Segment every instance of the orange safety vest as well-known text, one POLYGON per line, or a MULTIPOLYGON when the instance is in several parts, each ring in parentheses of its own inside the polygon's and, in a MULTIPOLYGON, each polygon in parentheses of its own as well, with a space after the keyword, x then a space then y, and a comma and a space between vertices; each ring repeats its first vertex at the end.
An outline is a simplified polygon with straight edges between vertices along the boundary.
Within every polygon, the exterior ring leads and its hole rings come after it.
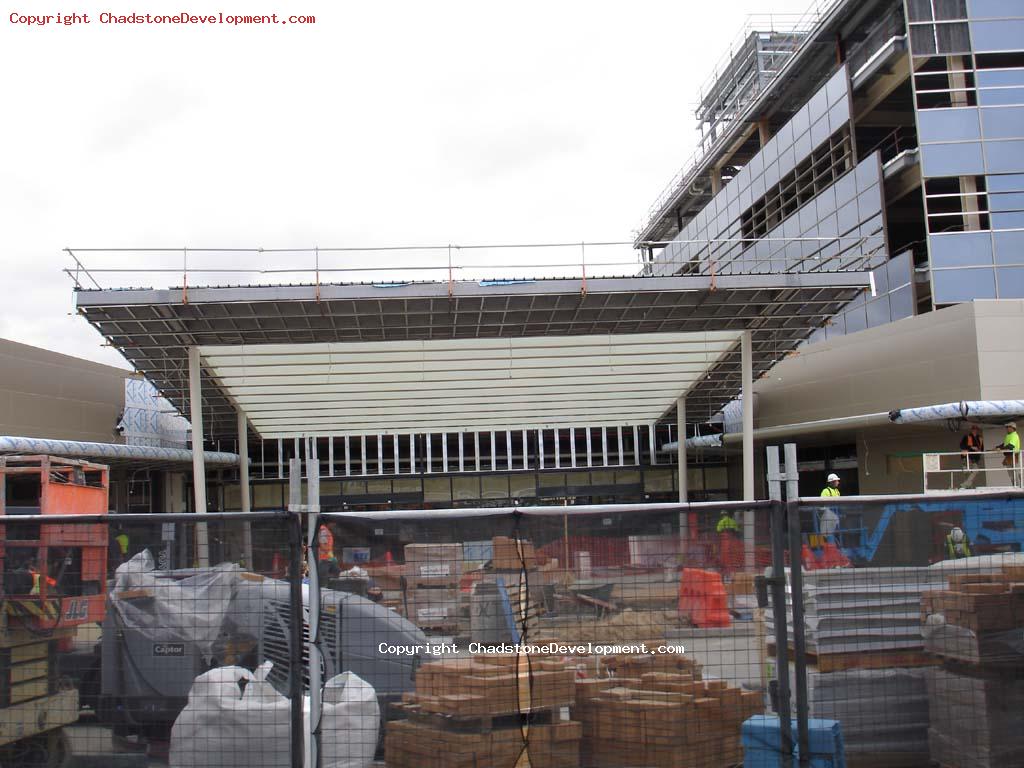
POLYGON ((334 547, 334 540, 333 535, 327 526, 320 526, 318 534, 318 555, 320 560, 335 560, 334 547))

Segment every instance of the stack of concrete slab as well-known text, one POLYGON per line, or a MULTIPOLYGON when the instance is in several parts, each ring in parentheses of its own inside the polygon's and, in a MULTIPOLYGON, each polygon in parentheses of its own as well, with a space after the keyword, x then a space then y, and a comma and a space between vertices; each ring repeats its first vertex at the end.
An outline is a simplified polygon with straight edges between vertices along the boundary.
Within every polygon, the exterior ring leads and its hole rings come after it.
POLYGON ((927 682, 930 705, 931 727, 929 734, 932 757, 950 768, 994 768, 1013 765, 1024 765, 1024 731, 1021 727, 1021 714, 1024 710, 1024 680, 997 676, 986 677, 933 667, 929 672, 927 682))
MULTIPOLYGON (((921 755, 928 753, 929 714, 926 681, 927 668, 855 669, 825 673, 810 667, 807 676, 809 714, 814 718, 836 720, 841 723, 846 750, 850 754, 874 754, 910 753, 921 755)), ((795 690, 795 675, 791 667, 791 690, 795 690)))
MULTIPOLYGON (((927 568, 860 568, 810 571, 803 574, 804 628, 808 652, 808 698, 811 717, 840 720, 847 753, 863 755, 927 755, 929 718, 924 668, 936 662, 923 649, 924 640, 920 623, 921 592, 945 587, 945 573, 927 568)), ((775 636, 772 612, 767 611, 768 638, 775 636)), ((791 614, 787 622, 791 645, 793 627, 791 614)), ((791 608, 792 594, 787 586, 787 599, 791 608)))
MULTIPOLYGON (((805 618, 805 634, 808 651, 818 656, 834 654, 872 654, 922 650, 923 642, 920 620, 921 594, 926 591, 945 588, 947 575, 940 570, 914 567, 895 568, 856 568, 807 571, 803 572, 803 599, 805 618)), ((770 609, 766 612, 770 638, 774 633, 773 613, 770 609)), ((787 570, 787 604, 791 606, 789 575, 787 570)), ((788 628, 791 643, 793 627, 790 614, 788 628)))

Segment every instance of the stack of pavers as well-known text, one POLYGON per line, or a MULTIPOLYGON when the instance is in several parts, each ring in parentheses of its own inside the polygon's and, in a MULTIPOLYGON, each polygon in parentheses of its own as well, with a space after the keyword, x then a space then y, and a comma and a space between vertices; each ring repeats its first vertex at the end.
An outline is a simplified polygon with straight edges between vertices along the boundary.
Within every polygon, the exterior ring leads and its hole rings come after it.
POLYGON ((611 677, 578 680, 572 718, 583 723, 582 764, 588 768, 624 768, 630 766, 645 766, 651 768, 723 768, 743 764, 740 736, 742 721, 763 711, 763 698, 759 692, 744 692, 720 680, 702 682, 700 668, 681 655, 611 656, 602 660, 611 677))
POLYGON ((538 628, 538 618, 543 611, 541 579, 538 572, 538 565, 534 547, 530 541, 496 535, 492 540, 493 553, 490 568, 482 578, 500 585, 502 610, 508 612, 507 620, 513 624, 520 636, 532 636, 538 628))
MULTIPOLYGON (((936 662, 925 650, 919 615, 922 592, 945 586, 946 574, 933 568, 896 567, 817 570, 804 572, 805 635, 808 654, 808 700, 810 717, 839 720, 847 754, 853 763, 904 762, 927 759, 929 718, 925 679, 927 668, 936 662)), ((771 610, 766 612, 769 639, 775 637, 771 610)), ((788 623, 788 636, 792 645, 793 630, 791 614, 788 623)), ((769 643, 769 654, 774 653, 774 643, 769 643)))
POLYGON ((956 574, 949 577, 949 589, 930 592, 922 597, 921 616, 927 649, 942 660, 942 667, 929 670, 928 685, 931 724, 928 734, 932 758, 947 768, 992 768, 1024 764, 1024 730, 1021 726, 1024 709, 1024 566, 1011 566, 996 574, 956 574))
POLYGON ((456 658, 425 664, 416 671, 416 692, 404 695, 402 704, 394 708, 407 718, 387 723, 385 742, 385 760, 389 768, 508 768, 527 764, 536 768, 577 768, 580 764, 579 750, 582 731, 580 724, 563 718, 575 699, 575 669, 553 656, 517 656, 511 655, 456 658), (520 762, 526 753, 529 763, 520 762))
POLYGON ((407 618, 425 630, 454 633, 459 627, 460 597, 460 583, 463 567, 463 552, 461 543, 413 543, 405 545, 405 563, 404 574, 406 587, 403 599, 403 608, 407 618))

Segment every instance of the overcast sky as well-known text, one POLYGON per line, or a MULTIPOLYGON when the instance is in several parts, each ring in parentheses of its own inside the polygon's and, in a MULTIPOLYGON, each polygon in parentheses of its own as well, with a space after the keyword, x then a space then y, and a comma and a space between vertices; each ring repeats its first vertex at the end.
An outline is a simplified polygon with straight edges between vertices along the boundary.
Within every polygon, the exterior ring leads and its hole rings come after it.
POLYGON ((592 2, 364 2, 187 0, 67 5, 35 1, 7 4, 0 22, 0 66, 5 74, 0 141, 0 259, 3 267, 0 336, 125 368, 127 364, 73 310, 65 247, 287 247, 629 240, 655 197, 693 151, 697 137, 693 108, 698 89, 751 14, 803 12, 809 0, 760 0, 592 2), (315 14, 316 24, 263 27, 100 25, 99 12, 132 13, 315 14), (89 13, 91 25, 30 27, 10 22, 10 14, 52 14, 89 13))

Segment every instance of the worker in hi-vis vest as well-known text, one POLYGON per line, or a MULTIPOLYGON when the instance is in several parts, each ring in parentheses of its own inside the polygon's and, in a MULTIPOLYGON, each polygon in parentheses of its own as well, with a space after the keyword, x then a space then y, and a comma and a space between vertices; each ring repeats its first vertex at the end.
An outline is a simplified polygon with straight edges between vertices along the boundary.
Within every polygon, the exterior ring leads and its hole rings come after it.
POLYGON ((954 527, 945 539, 946 551, 946 559, 958 559, 971 557, 971 553, 968 539, 963 531, 960 527, 954 527))
POLYGON ((838 475, 834 473, 830 473, 827 478, 827 483, 825 488, 821 491, 820 496, 823 497, 839 497, 841 494, 839 489, 840 479, 838 475))
POLYGON ((730 515, 728 511, 723 510, 716 526, 716 533, 720 534, 727 532, 739 535, 740 531, 740 527, 736 520, 730 515))

